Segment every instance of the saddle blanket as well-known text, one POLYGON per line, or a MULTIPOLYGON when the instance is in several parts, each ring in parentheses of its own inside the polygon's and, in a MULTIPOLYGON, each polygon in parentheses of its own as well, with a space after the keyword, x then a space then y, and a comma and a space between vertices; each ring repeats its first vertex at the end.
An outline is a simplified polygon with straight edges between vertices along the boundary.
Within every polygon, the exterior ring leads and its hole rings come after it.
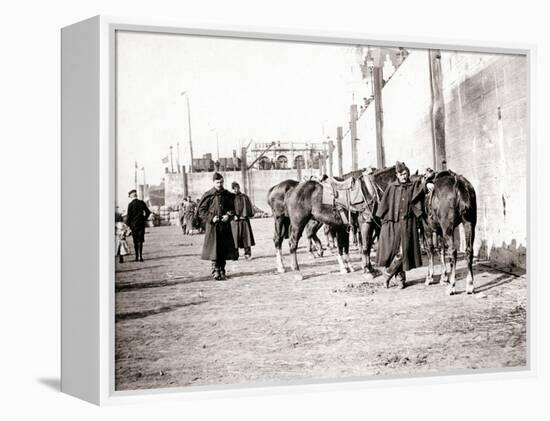
POLYGON ((338 206, 353 210, 360 210, 364 208, 366 204, 366 201, 362 191, 360 182, 356 182, 352 177, 342 182, 330 178, 327 182, 320 183, 323 185, 322 204, 329 205, 334 207, 338 206))

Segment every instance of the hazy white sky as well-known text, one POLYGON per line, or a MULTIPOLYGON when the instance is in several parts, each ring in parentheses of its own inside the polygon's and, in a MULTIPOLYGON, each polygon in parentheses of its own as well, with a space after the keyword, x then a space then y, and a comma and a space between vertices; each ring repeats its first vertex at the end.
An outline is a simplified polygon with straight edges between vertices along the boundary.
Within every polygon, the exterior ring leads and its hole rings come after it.
MULTIPOLYGON (((176 158, 176 144, 180 144, 181 163, 189 166, 188 130, 186 100, 180 93, 185 90, 189 93, 194 157, 198 158, 209 151, 216 157, 216 130, 219 138, 220 157, 227 157, 251 139, 257 142, 268 142, 274 140, 302 142, 323 140, 323 135, 334 137, 337 125, 347 129, 350 103, 360 103, 367 90, 359 68, 363 52, 355 47, 304 43, 156 34, 132 32, 119 32, 117 38, 117 195, 118 204, 125 205, 127 191, 134 186, 134 162, 145 169, 147 184, 159 184, 163 173, 162 158, 168 155, 170 145, 174 146, 174 166, 176 158)), ((142 183, 143 172, 139 171, 139 182, 142 183)))

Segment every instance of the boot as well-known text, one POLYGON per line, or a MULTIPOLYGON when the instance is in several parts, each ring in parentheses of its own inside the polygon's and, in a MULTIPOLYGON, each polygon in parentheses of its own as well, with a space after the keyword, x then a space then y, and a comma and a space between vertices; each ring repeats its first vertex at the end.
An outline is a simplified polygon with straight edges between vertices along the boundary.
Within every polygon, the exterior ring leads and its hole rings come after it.
POLYGON ((389 273, 385 270, 384 270, 382 275, 383 277, 384 282, 384 286, 386 289, 390 287, 389 286, 390 280, 393 275, 389 273))
POLYGON ((400 271, 396 276, 396 280, 398 281, 399 287, 400 289, 404 289, 405 287, 406 275, 404 271, 400 271))
POLYGON ((211 267, 211 274, 213 279, 215 280, 219 280, 220 278, 220 274, 215 262, 212 262, 211 267))
POLYGON ((140 262, 141 262, 145 261, 143 259, 142 252, 143 254, 143 243, 140 243, 139 246, 139 250, 140 262))
POLYGON ((119 255, 119 263, 124 263, 124 260, 122 255, 119 255))

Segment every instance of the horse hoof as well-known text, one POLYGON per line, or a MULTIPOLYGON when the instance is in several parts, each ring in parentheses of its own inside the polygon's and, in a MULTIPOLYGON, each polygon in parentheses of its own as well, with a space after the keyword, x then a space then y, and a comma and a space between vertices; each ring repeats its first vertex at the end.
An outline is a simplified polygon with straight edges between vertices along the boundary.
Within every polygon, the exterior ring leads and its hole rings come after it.
POLYGON ((475 294, 474 293, 474 288, 472 285, 471 287, 467 287, 466 289, 466 293, 469 295, 475 294))
POLYGON ((277 269, 277 273, 281 274, 286 272, 285 268, 283 266, 282 268, 280 267, 278 268, 277 269))
POLYGON ((425 281, 425 285, 428 286, 430 285, 433 280, 433 278, 431 277, 426 277, 425 281))
POLYGON ((447 277, 442 276, 440 280, 440 285, 448 284, 449 282, 447 277))
POLYGON ((354 273, 355 271, 355 269, 350 265, 348 268, 348 269, 350 273, 354 273))
POLYGON ((447 291, 447 295, 451 296, 455 294, 456 292, 455 288, 453 287, 448 287, 446 293, 447 291))
POLYGON ((348 273, 349 272, 345 269, 340 269, 339 273, 342 275, 344 275, 348 273))
POLYGON ((295 281, 302 281, 303 279, 303 275, 300 273, 295 273, 293 277, 295 281))

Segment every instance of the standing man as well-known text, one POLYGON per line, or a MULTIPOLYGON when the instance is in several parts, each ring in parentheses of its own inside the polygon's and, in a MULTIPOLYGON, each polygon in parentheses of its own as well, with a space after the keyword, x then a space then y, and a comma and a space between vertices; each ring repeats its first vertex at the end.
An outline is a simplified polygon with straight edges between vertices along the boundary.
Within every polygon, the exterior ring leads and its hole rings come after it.
POLYGON ((233 182, 231 186, 235 195, 234 201, 235 215, 231 222, 231 226, 233 234, 236 249, 244 248, 245 258, 248 261, 251 257, 251 247, 255 245, 254 237, 249 218, 254 216, 254 211, 250 200, 248 196, 240 191, 240 186, 237 182, 233 182))
POLYGON ((237 260, 238 256, 238 251, 235 246, 231 229, 230 220, 235 216, 234 201, 234 195, 225 189, 223 185, 224 181, 223 176, 216 171, 213 176, 213 188, 207 191, 203 196, 200 201, 197 212, 201 222, 205 224, 205 235, 201 258, 203 260, 210 260, 212 263, 212 275, 215 280, 223 280, 227 279, 225 270, 226 260, 237 260))
POLYGON ((135 252, 135 260, 143 262, 143 255, 142 255, 145 232, 146 222, 151 213, 144 201, 137 198, 137 193, 135 189, 132 189, 128 194, 131 200, 128 205, 127 214, 127 224, 131 229, 135 252))
POLYGON ((185 217, 186 213, 189 203, 187 198, 184 198, 180 203, 178 207, 178 214, 183 234, 185 235, 188 233, 189 227, 187 227, 185 217))
POLYGON ((388 288, 390 279, 395 276, 401 288, 405 287, 406 276, 404 272, 422 265, 418 230, 417 225, 417 218, 421 218, 422 212, 423 187, 421 178, 412 182, 410 178, 410 171, 404 163, 397 161, 395 166, 397 179, 394 183, 389 184, 382 198, 376 214, 382 221, 378 251, 378 265, 386 267, 383 275, 386 289, 388 288))

